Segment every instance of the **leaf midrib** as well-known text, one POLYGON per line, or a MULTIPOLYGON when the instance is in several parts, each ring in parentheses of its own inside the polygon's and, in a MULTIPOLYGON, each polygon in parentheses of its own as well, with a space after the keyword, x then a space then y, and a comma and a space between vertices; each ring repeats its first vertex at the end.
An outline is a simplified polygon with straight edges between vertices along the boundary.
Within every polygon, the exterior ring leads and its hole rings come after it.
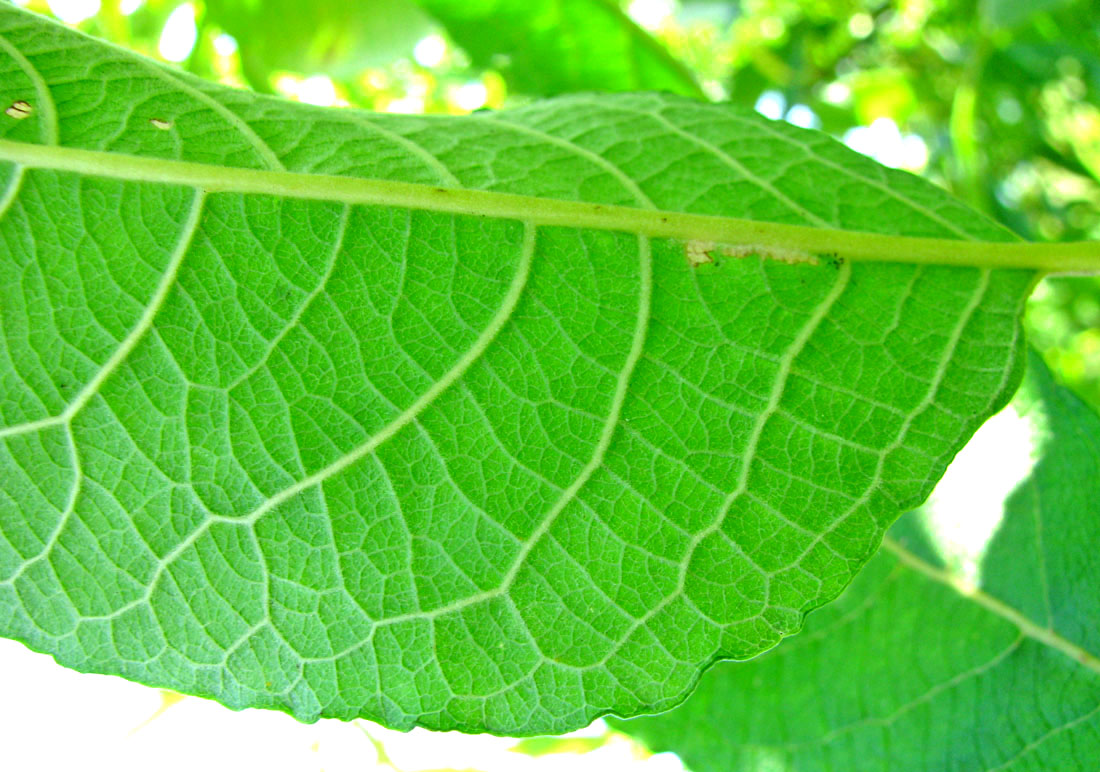
POLYGON ((927 562, 890 537, 884 537, 881 548, 891 552, 906 566, 931 580, 947 586, 961 596, 978 604, 988 611, 1017 627, 1021 634, 1063 654, 1087 669, 1100 674, 1100 657, 1063 637, 1051 627, 1040 626, 1016 609, 980 589, 967 586, 952 574, 927 562))
POLYGON ((113 152, 34 144, 0 139, 0 159, 33 169, 45 169, 130 181, 184 185, 212 193, 256 194, 367 205, 375 205, 518 220, 532 226, 557 226, 633 233, 642 236, 755 248, 765 258, 794 252, 845 260, 1055 271, 1100 271, 1100 244, 1093 242, 1070 242, 1055 244, 974 241, 882 234, 823 227, 756 221, 747 219, 559 199, 484 190, 475 190, 411 182, 286 171, 237 168, 197 162, 143 157, 113 152))

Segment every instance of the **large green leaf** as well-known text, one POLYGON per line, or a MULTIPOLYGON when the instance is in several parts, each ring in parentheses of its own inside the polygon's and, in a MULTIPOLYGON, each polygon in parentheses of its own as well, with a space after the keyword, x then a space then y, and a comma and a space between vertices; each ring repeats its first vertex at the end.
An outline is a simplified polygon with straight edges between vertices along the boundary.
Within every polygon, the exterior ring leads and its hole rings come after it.
POLYGON ((279 707, 301 718, 366 716, 394 725, 526 733, 566 731, 610 710, 625 714, 673 706, 715 658, 754 656, 799 628, 804 612, 835 598, 869 557, 895 516, 919 503, 976 426, 1009 398, 1023 368, 1018 318, 1033 272, 810 259, 809 250, 871 257, 1020 255, 1009 234, 917 178, 882 168, 824 136, 723 107, 663 95, 580 96, 469 118, 386 116, 297 105, 206 84, 5 5, 0 20, 0 191, 0 631, 71 666, 214 697, 231 706, 279 707), (699 242, 713 236, 737 259, 699 242))
POLYGON ((416 0, 423 8, 437 18, 477 65, 500 68, 514 90, 524 93, 548 95, 587 90, 620 91, 652 89, 692 96, 703 96, 691 72, 622 11, 617 0, 416 0))
MULTIPOLYGON (((618 724, 660 750, 676 750, 695 772, 762 769, 914 772, 918 770, 1093 770, 1100 756, 1100 574, 1100 418, 1072 394, 1055 384, 1038 356, 1033 355, 1027 381, 1000 423, 1024 424, 1032 434, 1037 463, 1004 500, 993 502, 1003 517, 981 560, 977 590, 964 562, 944 561, 923 536, 929 513, 918 512, 901 519, 884 548, 836 603, 811 615, 803 633, 754 662, 715 666, 684 706, 662 716, 618 724)), ((965 475, 938 506, 951 506, 954 518, 978 517, 982 499, 990 495, 1017 435, 1026 443, 1029 433, 1001 430, 992 452, 947 473, 965 475)))

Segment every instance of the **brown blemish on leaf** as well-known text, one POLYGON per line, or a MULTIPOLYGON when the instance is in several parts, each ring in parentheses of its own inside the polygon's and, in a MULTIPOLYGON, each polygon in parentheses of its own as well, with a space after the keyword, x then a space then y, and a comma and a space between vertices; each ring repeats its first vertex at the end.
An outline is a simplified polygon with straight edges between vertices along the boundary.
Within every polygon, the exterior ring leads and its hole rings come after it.
POLYGON ((757 255, 763 258, 790 264, 806 264, 815 265, 819 263, 818 257, 805 251, 781 247, 753 244, 730 245, 698 240, 691 240, 684 243, 685 255, 693 268, 704 264, 715 263, 714 253, 727 257, 740 258, 757 255))
POLYGON ((167 130, 171 129, 173 125, 171 121, 159 118, 151 118, 149 122, 154 127, 161 130, 167 130))
POLYGON ((714 262, 715 253, 728 257, 747 257, 751 255, 758 255, 763 258, 793 265, 800 263, 818 265, 817 256, 801 250, 793 250, 783 246, 770 246, 762 244, 716 244, 712 241, 693 240, 684 242, 684 254, 687 258, 687 262, 694 268, 714 262))
POLYGON ((693 240, 685 242, 684 246, 685 254, 689 264, 694 267, 714 262, 712 252, 716 246, 714 242, 706 241, 693 240))
POLYGON ((5 111, 6 115, 17 120, 21 120, 30 116, 33 112, 33 108, 31 104, 24 100, 17 100, 10 105, 5 111))
POLYGON ((770 259, 789 264, 798 264, 803 263, 813 265, 820 264, 816 255, 800 250, 774 246, 747 244, 743 245, 723 245, 719 247, 720 254, 731 257, 739 258, 757 254, 763 258, 770 259))

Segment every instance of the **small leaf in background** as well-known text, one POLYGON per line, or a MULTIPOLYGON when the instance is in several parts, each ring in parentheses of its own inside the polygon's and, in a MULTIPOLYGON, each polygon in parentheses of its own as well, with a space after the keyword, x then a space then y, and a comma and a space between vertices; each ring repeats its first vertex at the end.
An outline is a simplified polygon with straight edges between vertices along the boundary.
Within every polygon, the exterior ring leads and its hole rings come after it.
POLYGON ((990 27, 1010 28, 1019 26, 1031 20, 1035 15, 1064 6, 1073 4, 1075 0, 1031 0, 1027 2, 1019 2, 1015 0, 983 0, 979 5, 982 17, 990 27))
POLYGON ((456 42, 466 50, 475 64, 500 69, 515 91, 526 94, 547 95, 590 90, 615 91, 657 90, 699 97, 703 94, 690 71, 671 56, 665 47, 632 21, 613 0, 417 0, 423 8, 441 22, 456 42))
POLYGON ((765 769, 811 772, 830 770, 1092 770, 1100 756, 1100 553, 1100 418, 1069 391, 1055 383, 1039 357, 1032 354, 1027 378, 1012 405, 983 428, 945 476, 929 509, 908 514, 894 528, 884 547, 838 601, 810 616, 803 632, 753 662, 720 664, 707 674, 685 705, 664 715, 614 723, 658 751, 675 751, 694 772, 765 769), (1006 490, 999 503, 988 498, 998 485, 1006 490), (992 449, 982 438, 990 430, 996 434, 992 449), (982 518, 982 510, 996 503, 992 518, 982 518))
POLYGON ((387 64, 397 58, 410 56, 415 43, 431 31, 430 19, 410 0, 370 0, 364 3, 336 0, 205 0, 208 19, 239 40, 242 67, 255 87, 270 91, 269 73, 280 70, 311 74, 323 73, 335 77, 352 77, 367 67, 387 64))

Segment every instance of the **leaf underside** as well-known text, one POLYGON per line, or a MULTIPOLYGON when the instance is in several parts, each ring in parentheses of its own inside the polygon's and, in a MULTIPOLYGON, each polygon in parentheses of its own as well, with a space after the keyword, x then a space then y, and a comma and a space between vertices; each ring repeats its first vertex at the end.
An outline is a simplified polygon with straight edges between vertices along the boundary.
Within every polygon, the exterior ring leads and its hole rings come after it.
POLYGON ((923 499, 959 446, 1011 393, 1021 373, 1019 314, 1032 273, 892 264, 786 264, 756 257, 690 261, 677 241, 508 219, 211 190, 111 176, 120 154, 195 162, 225 170, 260 169, 371 178, 882 233, 1002 241, 1013 237, 920 179, 880 167, 826 137, 731 109, 662 95, 578 96, 467 118, 387 116, 290 104, 201 82, 6 5, 0 7, 0 104, 28 103, 29 115, 0 114, 1 141, 100 151, 99 174, 0 163, 0 550, 0 632, 73 667, 213 697, 230 706, 280 708, 301 719, 363 716, 395 726, 522 734, 566 732, 610 711, 624 715, 672 707, 715 659, 754 657, 800 627, 803 614, 835 597, 870 556, 893 518, 923 499))
POLYGON ((1094 557, 1100 541, 1100 418, 1068 391, 1056 385, 1036 354, 1023 388, 1011 408, 1037 431, 1036 464, 1003 501, 1003 516, 982 557, 980 591, 970 595, 949 583, 959 570, 946 568, 921 526, 921 511, 905 516, 890 533, 896 540, 876 556, 836 603, 812 615, 801 635, 754 662, 721 664, 705 675, 688 703, 664 715, 615 724, 660 751, 675 750, 695 772, 772 768, 796 772, 886 770, 905 772, 953 770, 1092 770, 1100 751, 1100 569, 1094 557))

